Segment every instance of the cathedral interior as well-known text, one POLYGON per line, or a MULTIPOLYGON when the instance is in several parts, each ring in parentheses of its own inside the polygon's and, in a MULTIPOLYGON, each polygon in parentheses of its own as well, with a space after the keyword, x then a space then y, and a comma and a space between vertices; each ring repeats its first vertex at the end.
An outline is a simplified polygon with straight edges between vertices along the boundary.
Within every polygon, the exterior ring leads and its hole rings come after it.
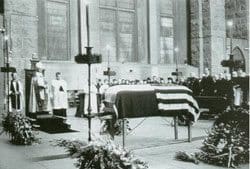
MULTIPOLYGON (((199 113, 203 107, 213 111, 220 111, 228 109, 229 101, 225 103, 217 98, 225 98, 234 102, 234 106, 249 108, 249 0, 0 0, 0 111, 0 116, 11 111, 9 107, 9 96, 14 87, 21 91, 23 98, 18 100, 15 106, 20 105, 21 112, 30 118, 39 121, 38 115, 33 115, 40 111, 42 115, 48 110, 38 104, 50 105, 49 100, 55 93, 46 95, 46 86, 44 95, 38 95, 36 85, 39 81, 40 75, 55 91, 58 85, 60 92, 65 92, 65 95, 60 95, 59 99, 65 97, 67 113, 53 112, 55 116, 64 116, 61 118, 52 120, 46 116, 39 125, 43 124, 48 128, 58 123, 63 123, 70 121, 72 128, 76 127, 80 134, 69 135, 65 134, 65 138, 76 137, 90 139, 91 119, 94 133, 98 133, 97 128, 100 124, 89 114, 99 114, 108 103, 102 103, 103 94, 112 101, 112 97, 120 98, 114 103, 129 107, 125 110, 130 112, 129 117, 142 117, 143 112, 147 116, 151 116, 155 106, 159 106, 158 102, 152 100, 152 91, 157 92, 156 99, 161 101, 165 98, 162 93, 164 89, 157 86, 170 86, 181 85, 188 86, 189 89, 177 87, 175 91, 187 93, 190 88, 194 94, 199 93, 194 98, 198 100, 189 100, 192 104, 193 121, 200 127, 210 127, 216 118, 207 119, 210 123, 198 119, 196 108, 199 113), (205 92, 206 88, 212 88, 209 81, 205 82, 204 89, 193 86, 189 88, 187 78, 197 78, 201 87, 203 78, 208 74, 215 80, 222 79, 231 80, 236 74, 243 79, 234 82, 231 92, 225 91, 225 95, 221 94, 227 87, 226 82, 218 85, 218 89, 214 88, 211 95, 209 90, 205 92), (132 104, 128 105, 129 101, 123 104, 117 101, 124 99, 125 96, 118 94, 128 90, 136 90, 140 95, 130 96, 132 104), (104 85, 116 87, 119 83, 128 87, 114 88, 106 93, 102 90, 104 85), (83 125, 85 129, 80 129, 80 119, 74 120, 75 116, 86 118, 83 125), (16 87, 9 83, 12 77, 15 81, 15 71, 20 82, 15 83, 16 87), (37 74, 37 79, 33 78, 35 69, 41 69, 42 74, 37 74), (151 83, 150 87, 142 89, 136 85, 151 83), (241 100, 236 103, 237 91, 240 87, 241 100), (60 80, 61 76, 65 82, 59 84, 55 79, 60 80), (132 113, 134 109, 139 110, 139 114, 132 113), (146 101, 150 104, 139 102, 140 99, 146 101), (38 108, 35 102, 31 99, 37 100, 38 108), (113 97, 112 92, 117 92, 113 97), (208 106, 214 104, 218 106, 208 106), (82 97, 79 93, 83 93, 82 97), (138 108, 134 108, 137 104, 138 108)), ((142 141, 139 136, 145 137, 148 130, 157 135, 148 137, 150 138, 159 136, 166 132, 151 131, 151 126, 156 126, 160 120, 152 118, 139 134, 126 143, 141 157, 145 153, 147 158, 151 153, 159 155, 149 157, 149 168, 181 168, 182 163, 170 161, 168 155, 162 155, 171 148, 172 143, 169 143, 167 148, 160 150, 148 150, 144 147, 138 149, 134 147, 133 143, 142 141), (169 165, 164 164, 164 158, 168 158, 169 165)), ((46 153, 40 155, 47 157, 35 164, 21 163, 19 169, 30 167, 55 169, 60 161, 68 168, 75 168, 67 158, 60 159, 59 155, 51 155, 46 144, 46 153), (42 163, 44 159, 57 156, 57 160, 42 163)), ((181 123, 188 126, 188 132, 179 128, 179 137, 191 140, 190 125, 184 119, 181 123)), ((178 139, 175 117, 169 127, 173 135, 178 139)), ((172 147, 174 151, 185 150, 185 143, 172 147)), ((188 165, 188 168, 211 168, 206 165, 198 167, 194 165, 188 165)), ((0 159, 0 168, 5 169, 6 161, 0 159)), ((198 129, 194 129, 193 133, 194 137, 200 137, 198 129)), ((125 145, 124 135, 118 141, 120 145, 125 145)), ((31 158, 37 158, 35 151, 31 150, 31 158)), ((125 118, 125 114, 119 114, 119 106, 117 118, 125 118)), ((187 151, 196 144, 195 140, 188 146, 187 151)), ((129 124, 137 126, 138 121, 132 120, 129 124)), ((10 151, 5 147, 0 156, 10 151)), ((168 97, 179 97, 172 92, 168 97)), ((15 169, 15 165, 8 164, 11 169, 15 169)), ((1 122, 4 117, 0 117, 0 134, 1 132, 1 122)), ((0 147, 4 146, 4 142, 0 142, 0 147)), ((161 131, 166 130, 159 125, 161 131)), ((157 146, 157 141, 151 141, 157 146)), ((243 165, 242 169, 250 167, 243 165)), ((151 140, 144 139, 150 144, 151 140)), ((46 135, 41 134, 44 139, 46 135)), ((4 136, 0 135, 0 140, 4 136)), ((51 135, 49 139, 54 139, 51 135)), ((202 140, 198 140, 200 145, 202 140)), ((230 164, 229 167, 235 166, 230 164)))

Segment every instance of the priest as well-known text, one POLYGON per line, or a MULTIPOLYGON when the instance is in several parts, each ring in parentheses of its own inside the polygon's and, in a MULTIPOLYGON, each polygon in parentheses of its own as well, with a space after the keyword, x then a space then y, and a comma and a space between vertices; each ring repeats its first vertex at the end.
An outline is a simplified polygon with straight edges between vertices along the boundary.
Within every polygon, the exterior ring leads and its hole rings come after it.
POLYGON ((21 112, 22 108, 23 94, 23 87, 21 83, 18 79, 17 77, 17 73, 15 72, 14 71, 11 75, 12 79, 9 84, 9 112, 21 112))
POLYGON ((42 63, 38 62, 36 65, 36 73, 35 71, 31 81, 30 97, 29 104, 29 112, 32 113, 44 114, 45 113, 47 114, 50 110, 49 93, 49 89, 47 81, 45 80, 44 73, 44 68, 42 63))
POLYGON ((67 89, 67 85, 66 81, 61 78, 61 74, 62 73, 58 72, 56 74, 56 79, 52 81, 51 88, 52 98, 52 102, 53 114, 58 116, 62 116, 66 117, 67 115, 66 111, 68 107, 67 89))

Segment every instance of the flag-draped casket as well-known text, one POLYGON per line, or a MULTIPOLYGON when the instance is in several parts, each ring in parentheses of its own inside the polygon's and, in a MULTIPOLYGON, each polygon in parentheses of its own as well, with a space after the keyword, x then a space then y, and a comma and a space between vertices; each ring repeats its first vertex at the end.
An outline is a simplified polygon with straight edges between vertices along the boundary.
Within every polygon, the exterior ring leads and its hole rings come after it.
POLYGON ((198 119, 199 115, 199 107, 197 103, 192 94, 191 90, 184 86, 162 86, 140 85, 118 85, 109 88, 105 94, 105 102, 107 107, 113 105, 116 110, 118 119, 123 118, 147 117, 156 116, 172 116, 185 115, 189 119, 194 122, 198 119))

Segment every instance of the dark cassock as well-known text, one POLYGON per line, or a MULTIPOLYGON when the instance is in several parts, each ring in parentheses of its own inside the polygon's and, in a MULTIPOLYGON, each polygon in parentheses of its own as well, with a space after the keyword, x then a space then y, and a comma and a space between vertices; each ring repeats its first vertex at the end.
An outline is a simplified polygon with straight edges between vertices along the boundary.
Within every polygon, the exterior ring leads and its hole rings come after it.
POLYGON ((234 85, 232 80, 226 80, 225 83, 225 87, 224 85, 225 91, 225 95, 228 101, 228 105, 233 105, 234 96, 234 92, 233 87, 234 85))
POLYGON ((187 87, 193 91, 193 95, 196 96, 198 96, 200 93, 200 86, 199 79, 198 79, 194 77, 189 77, 187 80, 187 87))
POLYGON ((49 100, 49 88, 47 82, 45 81, 44 76, 42 72, 38 71, 39 72, 35 72, 34 76, 32 77, 31 84, 30 98, 29 111, 31 113, 46 112, 50 112, 51 108, 49 100))
POLYGON ((249 107, 249 76, 246 76, 244 79, 242 89, 243 87, 243 104, 249 107))
POLYGON ((215 83, 212 77, 213 76, 208 75, 210 76, 207 76, 203 77, 200 83, 201 91, 201 95, 206 96, 214 96, 214 87, 215 83))
POLYGON ((226 87, 227 83, 226 85, 227 81, 224 79, 218 79, 217 81, 216 79, 215 86, 215 95, 218 96, 225 97, 227 93, 227 88, 226 87))
POLYGON ((23 103, 22 105, 23 99, 23 87, 20 81, 18 80, 11 80, 9 84, 9 111, 11 112, 15 111, 20 112, 22 110, 23 106, 22 107, 23 103))

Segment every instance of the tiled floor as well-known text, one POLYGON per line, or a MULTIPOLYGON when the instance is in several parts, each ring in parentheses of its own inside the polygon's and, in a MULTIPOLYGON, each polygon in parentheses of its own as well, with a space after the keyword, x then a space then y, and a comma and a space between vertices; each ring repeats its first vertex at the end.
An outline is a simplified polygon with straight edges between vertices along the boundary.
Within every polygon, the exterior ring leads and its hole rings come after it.
MULTIPOLYGON (((191 143, 187 142, 187 131, 186 127, 179 127, 179 141, 174 140, 174 131, 171 125, 172 118, 153 117, 155 118, 148 118, 131 133, 126 138, 126 148, 133 151, 134 154, 148 162, 150 169, 211 169, 222 168, 201 163, 198 165, 191 163, 183 162, 175 160, 174 156, 177 151, 197 152, 207 131, 211 126, 213 122, 205 120, 199 120, 192 128, 193 141, 191 143)), ((11 145, 8 140, 8 137, 4 134, 0 136, 0 169, 73 169, 77 168, 74 165, 75 160, 67 157, 67 154, 63 148, 54 146, 56 139, 64 138, 65 139, 78 139, 87 141, 88 132, 87 129, 87 120, 79 118, 75 118, 74 115, 75 110, 71 109, 68 113, 68 117, 67 122, 71 124, 71 128, 80 132, 76 132, 59 134, 48 134, 40 131, 38 137, 41 137, 41 144, 37 144, 30 146, 19 146, 11 145)), ((92 132, 98 137, 99 135, 100 123, 99 119, 94 119, 92 125, 92 132)), ((130 119, 130 127, 133 128, 143 120, 143 118, 136 119, 130 119)), ((121 137, 116 137, 114 141, 118 144, 122 143, 121 137)), ((242 169, 247 169, 250 165, 244 165, 239 167, 242 169)))

